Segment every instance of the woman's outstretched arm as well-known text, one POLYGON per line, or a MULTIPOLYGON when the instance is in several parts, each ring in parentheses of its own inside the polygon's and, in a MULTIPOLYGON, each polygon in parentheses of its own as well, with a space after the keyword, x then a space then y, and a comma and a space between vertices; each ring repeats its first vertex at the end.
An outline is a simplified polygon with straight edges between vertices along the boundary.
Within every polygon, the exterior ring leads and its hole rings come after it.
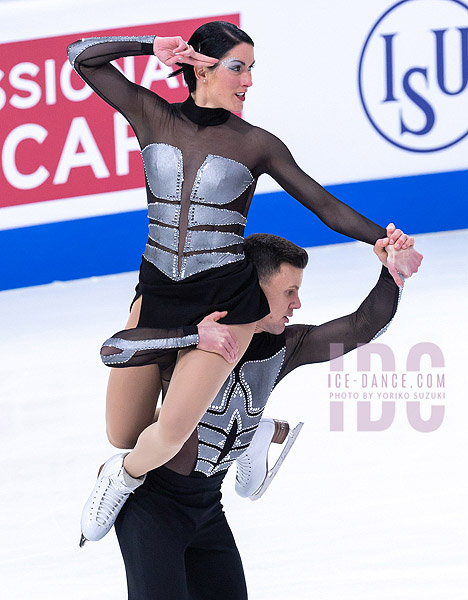
MULTIPOLYGON (((332 195, 300 168, 283 142, 273 135, 256 127, 256 134, 259 138, 258 143, 263 149, 263 158, 262 171, 269 174, 280 184, 282 188, 312 212, 329 227, 335 231, 354 239, 373 244, 379 239, 387 237, 387 233, 385 229, 359 213, 332 195)), ((395 263, 395 270, 392 274, 399 270, 405 277, 410 277, 419 267, 422 257, 411 247, 402 246, 403 251, 399 250, 394 259, 395 263)), ((390 238, 390 247, 396 240, 397 235, 392 234, 390 238)))

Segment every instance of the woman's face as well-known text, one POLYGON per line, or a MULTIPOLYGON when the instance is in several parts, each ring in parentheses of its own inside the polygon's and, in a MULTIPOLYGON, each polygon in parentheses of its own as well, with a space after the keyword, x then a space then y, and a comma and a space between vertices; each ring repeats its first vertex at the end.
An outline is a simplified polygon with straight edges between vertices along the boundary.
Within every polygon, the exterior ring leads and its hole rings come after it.
POLYGON ((223 108, 233 112, 241 112, 247 90, 252 84, 251 70, 254 64, 254 49, 250 44, 240 43, 234 47, 222 58, 214 69, 207 69, 205 77, 200 80, 197 89, 197 98, 201 92, 204 106, 215 108, 223 108))

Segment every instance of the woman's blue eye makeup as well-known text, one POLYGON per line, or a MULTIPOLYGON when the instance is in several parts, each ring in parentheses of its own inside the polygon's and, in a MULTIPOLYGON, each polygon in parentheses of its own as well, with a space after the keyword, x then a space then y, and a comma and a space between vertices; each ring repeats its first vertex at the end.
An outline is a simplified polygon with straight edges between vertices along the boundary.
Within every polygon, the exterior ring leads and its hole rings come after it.
MULTIPOLYGON (((239 72, 241 71, 243 66, 245 66, 245 63, 239 59, 234 57, 231 57, 221 61, 221 65, 230 70, 235 72, 239 72)), ((252 65, 248 67, 248 72, 249 70, 250 72, 254 65, 253 63, 252 65)))

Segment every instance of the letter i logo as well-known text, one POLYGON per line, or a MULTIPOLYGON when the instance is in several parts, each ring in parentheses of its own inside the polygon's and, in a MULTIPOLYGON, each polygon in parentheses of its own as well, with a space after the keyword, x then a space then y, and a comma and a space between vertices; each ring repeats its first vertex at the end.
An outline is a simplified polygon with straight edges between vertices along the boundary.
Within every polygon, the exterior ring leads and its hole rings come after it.
POLYGON ((402 0, 387 10, 373 26, 363 46, 359 66, 359 92, 363 108, 371 124, 382 137, 392 144, 402 149, 415 152, 433 152, 450 147, 468 135, 468 113, 466 109, 468 101, 468 6, 460 0, 402 0))

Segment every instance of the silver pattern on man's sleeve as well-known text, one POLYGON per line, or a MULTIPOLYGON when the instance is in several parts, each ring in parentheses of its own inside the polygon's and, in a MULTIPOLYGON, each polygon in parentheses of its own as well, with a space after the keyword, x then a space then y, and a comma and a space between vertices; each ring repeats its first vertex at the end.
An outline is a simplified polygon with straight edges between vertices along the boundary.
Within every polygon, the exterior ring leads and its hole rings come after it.
POLYGON ((157 338, 142 340, 128 340, 116 337, 112 337, 104 342, 103 347, 111 347, 122 351, 111 355, 101 355, 102 362, 108 366, 126 363, 134 356, 136 352, 147 350, 162 350, 179 349, 191 346, 195 346, 199 343, 199 338, 198 334, 192 334, 181 337, 171 338, 157 338))
MULTIPOLYGON (((372 342, 373 341, 379 337, 384 333, 386 332, 395 317, 396 311, 392 318, 384 327, 380 329, 370 341, 372 342)), ((403 286, 399 288, 397 303, 397 310, 400 303, 403 291, 403 286)), ((404 276, 400 273, 399 274, 404 284, 405 280, 404 276)))
POLYGON ((148 43, 153 44, 155 36, 153 35, 149 35, 147 36, 124 36, 102 37, 96 37, 86 38, 73 43, 68 48, 68 59, 73 67, 77 57, 86 49, 97 44, 126 41, 131 42, 148 43))

